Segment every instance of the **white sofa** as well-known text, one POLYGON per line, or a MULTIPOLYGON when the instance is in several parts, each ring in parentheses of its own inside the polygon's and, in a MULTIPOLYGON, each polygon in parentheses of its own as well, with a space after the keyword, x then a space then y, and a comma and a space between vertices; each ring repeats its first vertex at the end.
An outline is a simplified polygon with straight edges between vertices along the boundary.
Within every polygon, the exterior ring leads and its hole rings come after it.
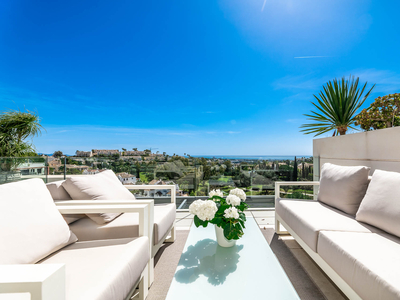
POLYGON ((31 300, 61 300, 65 299, 78 300, 127 300, 139 286, 139 296, 142 300, 146 298, 148 291, 148 272, 150 257, 150 247, 149 238, 152 221, 152 201, 143 201, 139 204, 132 201, 71 201, 67 204, 59 203, 55 204, 47 188, 41 179, 32 179, 13 183, 0 185, 0 299, 7 295, 14 299, 19 299, 20 293, 30 293, 31 300), (108 240, 78 241, 60 214, 117 213, 131 213, 136 212, 139 216, 139 231, 137 237, 108 240))
MULTIPOLYGON (((368 174, 362 176, 366 188, 357 191, 358 195, 351 194, 352 201, 356 198, 361 199, 358 205, 353 204, 351 210, 357 213, 350 213, 342 211, 350 208, 342 206, 346 197, 342 192, 347 189, 357 187, 357 180, 347 176, 342 182, 336 177, 329 181, 324 178, 324 165, 321 174, 321 182, 275 182, 275 204, 276 232, 280 234, 289 232, 304 249, 346 295, 349 299, 384 300, 400 299, 400 173, 388 172, 376 170, 368 187, 368 174), (321 184, 317 200, 305 200, 280 198, 280 187, 284 185, 300 186, 321 184), (328 201, 330 205, 324 203, 327 187, 331 196, 338 201, 328 201), (280 229, 281 223, 288 232, 280 229)), ((351 167, 332 166, 347 172, 351 167)), ((325 175, 329 173, 325 169, 325 175)))
MULTIPOLYGON (((107 170, 95 175, 77 176, 72 177, 66 180, 58 181, 46 184, 54 200, 58 204, 69 205, 69 200, 107 200, 114 199, 120 203, 128 200, 138 204, 143 203, 147 203, 147 200, 138 200, 127 190, 154 189, 159 189, 161 186, 141 185, 122 185, 112 170, 107 170)), ((71 230, 77 237, 81 241, 86 241, 116 239, 137 237, 139 233, 139 217, 137 213, 126 213, 122 214, 116 214, 102 218, 92 214, 86 215, 80 215, 64 216, 71 230)), ((151 255, 148 282, 149 286, 154 282, 154 256, 164 242, 175 242, 175 228, 176 210, 175 199, 176 195, 175 190, 175 185, 168 185, 161 188, 171 190, 171 203, 161 204, 156 204, 150 208, 154 211, 153 216, 154 222, 149 237, 152 242, 150 246, 151 255)))

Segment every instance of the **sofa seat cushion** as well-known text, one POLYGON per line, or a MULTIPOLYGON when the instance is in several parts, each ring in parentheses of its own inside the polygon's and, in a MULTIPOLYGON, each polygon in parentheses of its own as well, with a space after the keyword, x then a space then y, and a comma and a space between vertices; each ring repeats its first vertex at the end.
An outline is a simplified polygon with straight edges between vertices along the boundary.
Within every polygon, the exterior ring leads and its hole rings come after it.
POLYGON ((150 258, 148 240, 147 236, 146 237, 135 238, 78 242, 63 249, 39 263, 45 264, 64 263, 66 266, 66 299, 75 300, 85 300, 89 299, 94 300, 124 300, 132 288, 134 284, 138 282, 141 274, 145 268, 150 258))
MULTIPOLYGON (((114 221, 101 225, 97 224, 90 219, 86 218, 70 224, 70 228, 77 236, 81 241, 97 239, 95 240, 122 238, 138 236, 139 215, 136 213, 125 213, 113 220, 114 221)), ((168 232, 175 220, 176 214, 176 209, 175 204, 171 203, 172 204, 156 204, 154 207, 154 238, 153 243, 157 245, 168 232)))
POLYGON ((373 233, 339 232, 321 231, 318 243, 318 253, 352 288, 362 299, 369 300, 389 300, 400 299, 400 287, 399 283, 400 273, 400 239, 385 233, 381 234, 373 233))
MULTIPOLYGON (((72 199, 62 185, 63 184, 65 180, 61 180, 59 181, 51 182, 46 184, 46 186, 50 193, 54 201, 63 201, 72 200, 72 199)), ((70 215, 63 215, 64 220, 69 224, 78 220, 86 216, 85 214, 72 214, 74 215, 68 214, 70 215)))
POLYGON ((317 201, 307 200, 293 200, 279 199, 276 203, 275 211, 283 220, 313 251, 317 252, 317 243, 319 231, 324 230, 342 231, 365 232, 379 231, 378 229, 356 221, 353 216, 348 215, 338 210, 317 201))
MULTIPOLYGON (((74 201, 75 200, 135 200, 134 195, 127 189, 121 183, 112 170, 107 170, 94 175, 88 175, 74 176, 67 179, 62 185, 74 201)), ((99 214, 87 214, 92 220, 99 224, 104 224, 113 220, 121 214, 118 213, 103 213, 99 214)))
POLYGON ((0 185, 0 264, 19 264, 34 263, 63 247, 71 243, 76 241, 76 237, 70 231, 67 225, 56 207, 50 194, 42 179, 30 179, 22 181, 0 185))

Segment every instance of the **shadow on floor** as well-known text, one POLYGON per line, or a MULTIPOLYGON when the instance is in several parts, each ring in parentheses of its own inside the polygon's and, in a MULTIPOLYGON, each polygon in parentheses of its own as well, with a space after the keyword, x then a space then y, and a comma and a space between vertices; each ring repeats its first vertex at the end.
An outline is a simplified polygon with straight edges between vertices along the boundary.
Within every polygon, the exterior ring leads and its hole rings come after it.
POLYGON ((298 261, 282 239, 281 240, 271 227, 267 229, 261 229, 262 232, 268 243, 269 243, 272 250, 282 266, 296 291, 301 299, 324 300, 326 299, 321 291, 311 278, 298 261))

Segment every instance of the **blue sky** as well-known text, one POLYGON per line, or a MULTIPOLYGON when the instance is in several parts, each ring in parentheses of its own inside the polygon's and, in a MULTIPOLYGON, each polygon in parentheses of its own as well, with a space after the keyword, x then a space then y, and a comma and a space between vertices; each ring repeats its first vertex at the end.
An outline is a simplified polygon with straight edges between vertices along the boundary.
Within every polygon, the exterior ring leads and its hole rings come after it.
POLYGON ((247 155, 311 155, 313 136, 300 134, 298 127, 306 121, 302 114, 310 112, 313 97, 327 81, 337 77, 353 75, 359 76, 361 81, 378 84, 365 106, 367 106, 376 96, 400 91, 400 38, 400 26, 398 22, 399 1, 287 0, 153 1, 36 1, 4 0, 0 2, 0 110, 24 108, 38 113, 46 130, 42 136, 33 140, 38 152, 51 153, 58 149, 70 155, 77 150, 134 148, 157 148, 170 154, 247 155))

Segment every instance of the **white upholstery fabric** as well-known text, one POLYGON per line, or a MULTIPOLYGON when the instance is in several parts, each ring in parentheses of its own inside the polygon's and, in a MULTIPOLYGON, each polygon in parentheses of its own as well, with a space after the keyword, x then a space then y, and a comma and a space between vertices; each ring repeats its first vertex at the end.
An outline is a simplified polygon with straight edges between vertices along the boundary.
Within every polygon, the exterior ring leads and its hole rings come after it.
POLYGON ((46 184, 46 186, 48 189, 54 201, 55 200, 72 200, 72 199, 62 185, 65 180, 61 180, 59 181, 51 182, 46 184))
MULTIPOLYGON (((111 170, 107 170, 95 175, 75 176, 67 179, 62 185, 74 201, 75 200, 135 200, 135 197, 122 184, 111 170)), ((104 213, 100 214, 88 214, 88 216, 98 224, 103 224, 111 221, 121 214, 116 213, 104 213)))
POLYGON ((287 224, 313 251, 317 252, 317 244, 319 231, 324 230, 343 231, 366 232, 380 231, 377 229, 362 223, 357 222, 354 217, 346 214, 338 210, 317 201, 307 200, 293 200, 279 199, 276 204, 275 211, 287 224))
POLYGON ((321 171, 320 188, 319 186, 318 200, 351 215, 355 215, 363 198, 364 197, 369 183, 368 176, 370 168, 362 166, 339 166, 328 163, 325 163, 322 167, 321 171))
POLYGON ((343 278, 362 299, 367 300, 400 300, 400 239, 388 234, 340 232, 321 231, 318 243, 318 254, 343 278))
POLYGON ((41 179, 32 179, 18 182, 0 185, 0 264, 17 264, 34 263, 45 257, 55 251, 71 243, 76 241, 76 237, 71 233, 68 226, 57 209, 49 192, 44 183, 41 179))
MULTIPOLYGON (((59 180, 61 181, 50 182, 52 183, 47 183, 46 186, 50 193, 54 201, 63 200, 63 201, 68 200, 73 200, 70 196, 66 191, 62 185, 62 183, 66 180, 59 180)), ((69 224, 86 216, 87 215, 81 214, 75 214, 73 215, 63 215, 64 220, 69 224)))
POLYGON ((397 236, 400 237, 400 173, 376 170, 373 175, 370 185, 357 213, 356 218, 358 220, 370 224, 397 236))
MULTIPOLYGON (((88 218, 82 219, 70 225, 70 229, 76 234, 80 241, 106 239, 110 239, 132 237, 138 236, 138 230, 139 218, 137 213, 125 213, 112 221, 102 225, 97 224, 88 218)), ((169 204, 156 204, 154 207, 154 239, 153 241, 154 245, 158 244, 174 223, 176 215, 176 208, 174 203, 169 204)))
POLYGON ((120 239, 97 241, 78 242, 65 248, 41 262, 45 264, 62 263, 66 263, 66 300, 124 300, 135 283, 137 283, 150 258, 148 240, 147 236, 134 239, 120 239))

